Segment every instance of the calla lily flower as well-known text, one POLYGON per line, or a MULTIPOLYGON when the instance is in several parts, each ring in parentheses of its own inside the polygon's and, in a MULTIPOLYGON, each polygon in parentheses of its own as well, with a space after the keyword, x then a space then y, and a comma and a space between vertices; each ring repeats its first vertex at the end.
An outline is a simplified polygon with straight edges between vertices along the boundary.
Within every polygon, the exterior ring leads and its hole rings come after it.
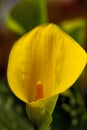
POLYGON ((26 110, 30 120, 36 125, 39 130, 45 130, 51 122, 52 118, 51 117, 53 111, 59 94, 67 90, 78 78, 83 70, 85 66, 87 61, 87 57, 86 53, 77 43, 55 24, 44 24, 35 28, 26 34, 15 43, 10 53, 8 64, 7 75, 9 85, 11 89, 16 96, 27 104, 26 110))

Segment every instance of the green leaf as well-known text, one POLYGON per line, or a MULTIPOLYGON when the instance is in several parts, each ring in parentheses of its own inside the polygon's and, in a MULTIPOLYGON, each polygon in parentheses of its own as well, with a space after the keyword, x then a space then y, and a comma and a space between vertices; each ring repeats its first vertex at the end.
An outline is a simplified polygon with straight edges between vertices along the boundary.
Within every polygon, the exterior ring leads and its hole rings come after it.
POLYGON ((11 10, 7 19, 6 23, 8 27, 8 28, 17 33, 21 35, 25 33, 33 28, 38 25, 43 23, 47 22, 46 13, 46 3, 45 1, 47 0, 22 0, 22 1, 16 4, 11 10))
POLYGON ((75 19, 73 20, 67 20, 61 23, 61 25, 60 25, 63 30, 67 33, 75 40, 84 48, 85 37, 86 27, 86 23, 84 19, 75 19))
POLYGON ((18 100, 11 92, 9 88, 6 80, 0 80, 0 130, 34 130, 33 126, 29 121, 25 112, 25 104, 18 100))
POLYGON ((67 91, 63 94, 60 95, 58 99, 58 101, 53 114, 53 120, 52 125, 51 123, 52 129, 50 130, 86 130, 87 128, 87 111, 85 107, 83 98, 81 92, 80 88, 76 82, 68 91, 67 93, 67 91))

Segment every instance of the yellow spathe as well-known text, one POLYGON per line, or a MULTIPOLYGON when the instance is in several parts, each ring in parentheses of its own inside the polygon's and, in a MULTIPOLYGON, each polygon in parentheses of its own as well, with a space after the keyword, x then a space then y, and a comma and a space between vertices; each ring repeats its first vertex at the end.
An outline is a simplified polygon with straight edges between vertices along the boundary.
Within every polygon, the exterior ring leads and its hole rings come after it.
POLYGON ((7 76, 9 84, 11 89, 15 95, 26 103, 35 102, 40 99, 45 99, 51 97, 64 91, 70 87, 77 79, 81 73, 85 66, 87 61, 87 56, 85 51, 71 38, 56 25, 54 24, 44 24, 37 27, 28 33, 26 34, 15 43, 12 49, 10 54, 8 63, 7 76))

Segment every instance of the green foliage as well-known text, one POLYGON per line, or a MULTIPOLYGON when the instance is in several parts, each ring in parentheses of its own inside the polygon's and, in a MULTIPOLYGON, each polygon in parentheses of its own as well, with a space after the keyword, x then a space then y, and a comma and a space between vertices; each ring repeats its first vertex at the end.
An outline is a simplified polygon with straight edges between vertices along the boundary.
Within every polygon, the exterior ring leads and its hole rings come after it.
POLYGON ((84 102, 83 98, 81 94, 81 90, 79 86, 76 84, 78 83, 74 84, 74 86, 66 92, 59 96, 59 98, 53 114, 52 130, 86 130, 87 128, 87 110, 85 108, 84 102))
POLYGON ((21 35, 25 33, 33 28, 38 25, 43 23, 47 22, 46 13, 46 7, 45 7, 46 5, 45 0, 22 0, 22 1, 16 4, 11 10, 8 17, 6 22, 8 27, 13 31, 21 35))
POLYGON ((17 99, 11 92, 9 88, 6 80, 0 80, 0 130, 34 130, 33 126, 29 121, 25 112, 25 104, 17 99))
POLYGON ((67 20, 61 23, 61 25, 60 25, 63 30, 67 33, 75 40, 83 47, 84 47, 85 37, 86 27, 86 23, 84 19, 76 19, 72 20, 67 20))

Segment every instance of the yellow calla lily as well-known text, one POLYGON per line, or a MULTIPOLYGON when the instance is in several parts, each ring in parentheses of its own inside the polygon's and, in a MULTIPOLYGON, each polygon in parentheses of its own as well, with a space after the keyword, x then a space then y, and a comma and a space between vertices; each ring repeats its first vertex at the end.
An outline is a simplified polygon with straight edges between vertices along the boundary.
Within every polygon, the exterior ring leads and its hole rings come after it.
POLYGON ((8 63, 7 76, 10 87, 14 94, 23 101, 27 103, 27 110, 29 117, 36 125, 38 124, 40 125, 39 130, 42 130, 42 124, 43 126, 43 130, 45 130, 45 125, 49 124, 51 120, 48 118, 51 118, 51 115, 55 106, 57 99, 59 93, 63 92, 69 88, 77 79, 83 70, 86 64, 87 60, 87 56, 85 51, 71 38, 56 25, 54 24, 44 24, 37 27, 28 33, 26 34, 15 43, 12 49, 10 54, 8 63), (45 122, 46 120, 47 124, 45 122), (42 119, 43 116, 43 121, 42 119))

